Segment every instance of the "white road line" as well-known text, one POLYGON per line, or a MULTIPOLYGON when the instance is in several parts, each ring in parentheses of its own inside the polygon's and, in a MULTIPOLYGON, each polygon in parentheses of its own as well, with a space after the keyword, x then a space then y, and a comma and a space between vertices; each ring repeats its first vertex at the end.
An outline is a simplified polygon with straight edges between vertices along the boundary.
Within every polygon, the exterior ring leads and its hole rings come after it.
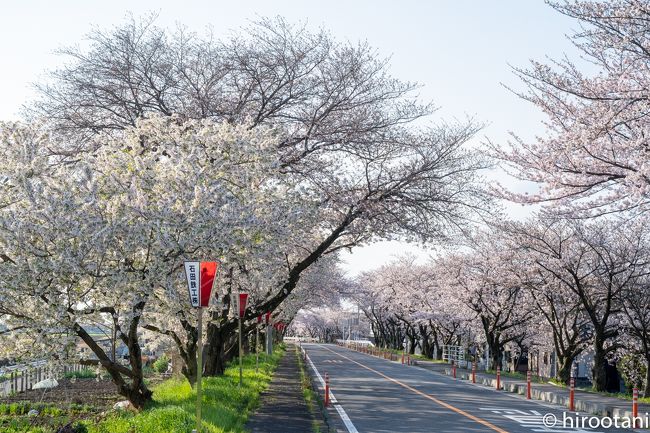
MULTIPOLYGON (((330 397, 330 401, 338 413, 349 433, 359 433, 347 414, 341 405, 337 401, 331 389, 329 393, 330 397)), ((325 387, 325 382, 324 380, 313 363, 308 354, 306 357, 308 362, 310 366, 319 380, 324 389, 325 387)))

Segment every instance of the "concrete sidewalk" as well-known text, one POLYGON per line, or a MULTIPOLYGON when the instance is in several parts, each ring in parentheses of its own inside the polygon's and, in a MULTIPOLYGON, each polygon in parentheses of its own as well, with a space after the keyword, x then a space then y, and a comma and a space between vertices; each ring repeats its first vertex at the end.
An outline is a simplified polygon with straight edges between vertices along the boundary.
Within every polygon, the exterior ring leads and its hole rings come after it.
MULTIPOLYGON (((624 400, 599 394, 575 389, 575 410, 579 412, 612 417, 632 417, 632 400, 624 400)), ((551 384, 532 382, 531 398, 563 406, 568 408, 569 402, 569 389, 551 384)), ((526 391, 526 381, 502 376, 500 381, 503 390, 514 393, 525 395, 526 391)), ((451 364, 439 363, 417 360, 414 365, 442 374, 452 376, 451 364)), ((483 372, 476 372, 476 383, 496 389, 496 375, 483 372)), ((471 373, 468 369, 456 367, 456 376, 458 380, 471 381, 471 373)), ((639 404, 638 411, 640 416, 650 411, 650 404, 639 404)))
POLYGON ((315 419, 307 406, 302 392, 300 371, 295 346, 289 345, 281 360, 268 388, 261 396, 261 405, 257 412, 250 417, 245 427, 250 433, 307 433, 312 432, 315 419))

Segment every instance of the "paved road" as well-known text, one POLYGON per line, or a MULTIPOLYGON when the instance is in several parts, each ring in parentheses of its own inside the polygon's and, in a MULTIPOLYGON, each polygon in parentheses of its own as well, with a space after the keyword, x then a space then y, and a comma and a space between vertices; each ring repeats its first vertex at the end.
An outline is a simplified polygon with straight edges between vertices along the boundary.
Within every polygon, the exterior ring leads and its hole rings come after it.
MULTIPOLYGON (((405 366, 333 345, 304 344, 313 368, 321 375, 329 374, 331 390, 336 402, 330 410, 330 414, 340 432, 379 433, 482 433, 497 432, 501 433, 562 432, 630 432, 635 430, 620 428, 598 429, 583 428, 562 428, 563 410, 559 407, 527 400, 523 397, 456 380, 421 368, 405 366), (546 414, 550 423, 556 417, 558 421, 556 427, 551 428, 544 425, 543 418, 546 414)), ((574 419, 576 414, 567 412, 566 416, 574 419)))

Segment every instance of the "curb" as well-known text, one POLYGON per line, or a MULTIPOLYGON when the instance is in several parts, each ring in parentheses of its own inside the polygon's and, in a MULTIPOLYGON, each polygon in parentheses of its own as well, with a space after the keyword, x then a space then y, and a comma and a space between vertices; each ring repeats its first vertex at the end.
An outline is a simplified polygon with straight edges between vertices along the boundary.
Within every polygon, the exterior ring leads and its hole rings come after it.
MULTIPOLYGON (((579 399, 577 394, 574 402, 576 411, 606 417, 632 418, 632 410, 625 410, 618 407, 600 403, 591 402, 579 399)), ((546 402, 567 408, 569 405, 569 399, 568 395, 564 395, 556 392, 539 390, 533 386, 531 390, 531 395, 532 399, 546 402)), ((521 383, 513 382, 501 376, 501 384, 502 390, 524 396, 526 395, 526 383, 521 383)), ((480 384, 492 388, 496 390, 496 378, 492 378, 476 375, 476 384, 480 384)), ((471 376, 469 372, 456 370, 457 380, 464 380, 471 383, 471 376)), ((431 369, 420 363, 415 363, 415 366, 440 374, 444 373, 431 369)), ((452 373, 450 368, 445 368, 444 375, 451 377, 452 373)))

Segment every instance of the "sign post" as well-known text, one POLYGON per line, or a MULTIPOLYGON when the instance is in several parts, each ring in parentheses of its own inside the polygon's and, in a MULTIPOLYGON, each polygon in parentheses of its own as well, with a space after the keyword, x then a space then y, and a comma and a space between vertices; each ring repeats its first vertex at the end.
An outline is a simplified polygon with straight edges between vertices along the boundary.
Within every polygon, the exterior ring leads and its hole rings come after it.
POLYGON ((202 370, 203 366, 202 359, 202 307, 208 307, 212 289, 218 266, 217 262, 208 262, 186 261, 184 265, 188 287, 190 302, 192 307, 197 308, 197 345, 196 364, 197 380, 196 389, 197 393, 196 414, 196 428, 195 432, 201 433, 201 421, 202 415, 201 411, 202 395, 202 370))
POLYGON ((197 310, 198 319, 197 344, 197 377, 196 388, 197 394, 196 413, 197 433, 201 433, 202 407, 202 349, 203 351, 202 342, 202 309, 200 306, 197 310))
POLYGON ((242 322, 244 314, 246 309, 246 305, 248 294, 246 293, 240 293, 239 296, 239 387, 241 387, 243 382, 242 352, 242 322))
POLYGON ((256 356, 256 373, 258 373, 259 361, 259 349, 260 351, 259 342, 259 328, 262 321, 262 317, 261 315, 257 317, 256 332, 256 344, 255 348, 256 356))
POLYGON ((265 321, 267 330, 266 333, 266 349, 267 355, 272 355, 273 350, 272 343, 272 335, 271 316, 271 312, 267 312, 265 315, 265 321))

